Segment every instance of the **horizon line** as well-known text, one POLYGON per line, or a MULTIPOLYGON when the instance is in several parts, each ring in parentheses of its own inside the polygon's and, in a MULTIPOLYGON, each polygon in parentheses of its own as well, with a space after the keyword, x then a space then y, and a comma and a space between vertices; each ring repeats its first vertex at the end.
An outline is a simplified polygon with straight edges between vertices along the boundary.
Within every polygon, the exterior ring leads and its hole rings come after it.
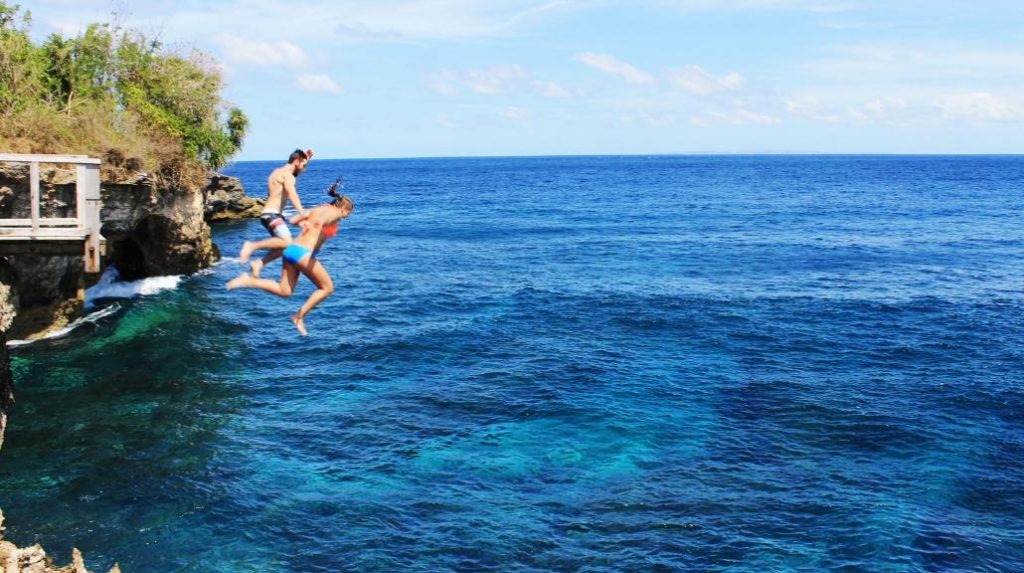
MULTIPOLYGON (((600 158, 623 157, 762 157, 785 156, 820 157, 1024 157, 1024 152, 1015 153, 1003 152, 979 153, 940 153, 918 152, 794 152, 773 151, 769 152, 692 152, 670 153, 631 153, 609 154, 534 154, 512 155, 466 155, 380 156, 326 157, 315 161, 420 160, 467 159, 534 159, 557 158, 600 158)), ((225 166, 237 163, 283 161, 277 158, 271 159, 246 159, 229 161, 225 166)))

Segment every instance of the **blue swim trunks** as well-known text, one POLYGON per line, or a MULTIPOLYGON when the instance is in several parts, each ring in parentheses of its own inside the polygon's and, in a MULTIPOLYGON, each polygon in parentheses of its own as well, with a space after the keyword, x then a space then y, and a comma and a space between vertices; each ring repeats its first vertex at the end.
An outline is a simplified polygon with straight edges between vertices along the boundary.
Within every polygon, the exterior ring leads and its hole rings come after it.
POLYGON ((303 246, 294 243, 290 244, 284 249, 282 254, 284 261, 293 264, 297 264, 305 257, 311 253, 311 250, 303 246))

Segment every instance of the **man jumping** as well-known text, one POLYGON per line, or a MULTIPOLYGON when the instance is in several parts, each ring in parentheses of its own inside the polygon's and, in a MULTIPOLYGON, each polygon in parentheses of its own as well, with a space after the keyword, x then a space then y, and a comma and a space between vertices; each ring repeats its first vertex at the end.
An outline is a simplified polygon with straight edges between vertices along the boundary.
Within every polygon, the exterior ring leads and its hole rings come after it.
POLYGON ((296 190, 296 177, 304 171, 313 154, 311 149, 304 150, 297 149, 290 154, 286 164, 272 171, 268 178, 268 195, 260 220, 272 237, 258 242, 244 241, 240 254, 240 261, 246 262, 255 250, 267 249, 271 251, 261 259, 250 263, 250 272, 253 277, 258 277, 264 265, 280 257, 283 249, 292 243, 292 236, 283 214, 284 198, 288 199, 300 215, 305 213, 296 190))

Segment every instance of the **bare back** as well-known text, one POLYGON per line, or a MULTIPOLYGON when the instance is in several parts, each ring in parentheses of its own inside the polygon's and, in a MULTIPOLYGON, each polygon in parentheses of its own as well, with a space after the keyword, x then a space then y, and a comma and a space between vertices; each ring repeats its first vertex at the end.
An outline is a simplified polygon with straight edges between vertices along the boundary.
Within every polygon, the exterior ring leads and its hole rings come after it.
POLYGON ((343 213, 338 209, 328 205, 324 205, 311 209, 299 237, 294 241, 298 244, 313 249, 319 249, 325 240, 322 231, 324 227, 338 222, 343 213))
POLYGON ((296 209, 301 209, 301 205, 298 205, 292 197, 295 192, 295 183, 296 179, 293 172, 294 168, 291 164, 287 164, 272 171, 267 179, 268 193, 264 208, 264 213, 279 213, 283 212, 284 200, 287 197, 291 200, 296 209))

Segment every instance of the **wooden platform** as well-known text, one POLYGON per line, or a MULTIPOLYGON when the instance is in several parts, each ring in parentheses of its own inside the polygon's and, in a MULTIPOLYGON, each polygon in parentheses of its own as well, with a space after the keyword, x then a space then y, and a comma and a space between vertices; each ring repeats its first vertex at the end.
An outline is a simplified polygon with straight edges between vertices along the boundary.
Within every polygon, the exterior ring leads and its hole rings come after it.
POLYGON ((72 255, 80 253, 84 259, 85 273, 97 273, 101 271, 101 259, 105 250, 105 240, 101 234, 101 208, 99 166, 101 160, 84 156, 20 154, 0 154, 0 163, 27 163, 29 167, 29 190, 30 214, 29 218, 0 219, 0 255, 28 254, 33 255, 72 255), (41 216, 40 164, 61 164, 74 166, 76 177, 75 217, 55 218, 41 216))

